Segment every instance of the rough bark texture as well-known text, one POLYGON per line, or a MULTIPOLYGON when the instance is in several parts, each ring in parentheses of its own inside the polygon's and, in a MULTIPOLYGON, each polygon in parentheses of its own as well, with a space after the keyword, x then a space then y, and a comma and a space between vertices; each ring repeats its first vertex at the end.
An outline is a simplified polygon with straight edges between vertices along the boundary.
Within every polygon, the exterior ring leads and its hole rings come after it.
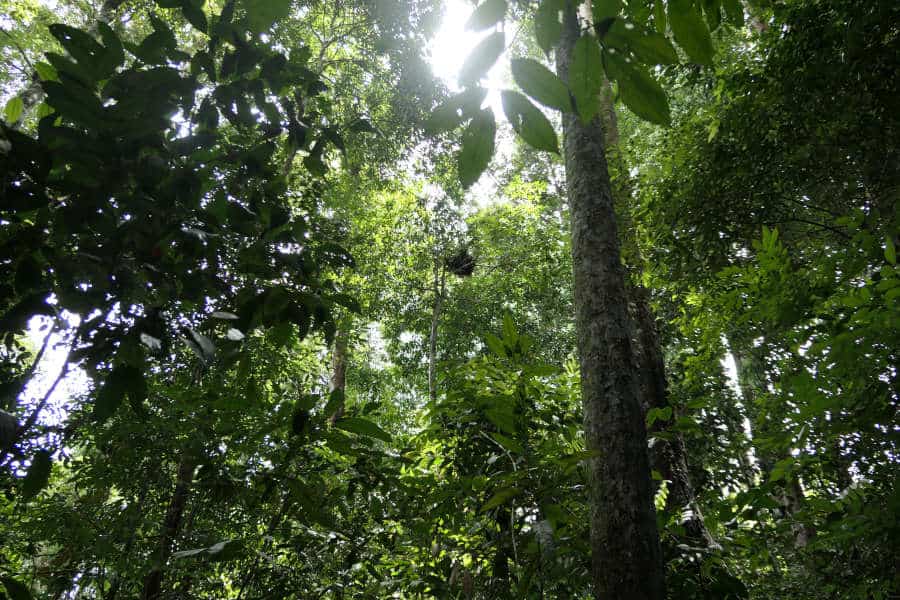
POLYGON ((179 531, 192 484, 195 465, 191 459, 183 456, 178 467, 175 488, 169 503, 163 524, 158 547, 154 561, 154 566, 144 579, 144 585, 141 596, 141 600, 155 600, 162 597, 162 585, 165 566, 172 552, 173 545, 179 531))
MULTIPOLYGON (((574 114, 564 114, 563 119, 566 177, 571 216, 575 315, 587 447, 598 454, 589 465, 591 517, 592 574, 595 598, 607 600, 664 599, 664 571, 653 506, 646 432, 638 394, 637 374, 632 346, 624 272, 621 262, 611 186, 604 153, 604 135, 599 117, 585 126, 574 114)), ((563 36, 557 56, 557 73, 567 82, 573 48, 580 29, 572 6, 566 11, 563 36)))
MULTIPOLYGON (((679 514, 687 536, 693 543, 712 548, 719 547, 706 527, 689 476, 686 447, 682 436, 677 432, 669 439, 657 437, 650 451, 651 467, 662 475, 663 479, 669 481, 666 511, 679 514)), ((654 408, 669 407, 668 386, 658 329, 650 306, 648 289, 632 287, 632 296, 641 396, 644 412, 654 408)), ((651 428, 651 434, 666 431, 678 416, 674 412, 670 420, 656 420, 651 428)))

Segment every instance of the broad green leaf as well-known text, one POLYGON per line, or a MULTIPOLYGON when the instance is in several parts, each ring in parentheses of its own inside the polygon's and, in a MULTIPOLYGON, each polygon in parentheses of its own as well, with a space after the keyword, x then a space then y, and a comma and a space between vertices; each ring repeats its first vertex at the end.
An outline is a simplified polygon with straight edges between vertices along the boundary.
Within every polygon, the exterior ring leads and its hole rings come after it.
POLYGON ((669 125, 671 120, 669 110, 668 101, 664 91, 660 85, 642 66, 628 62, 618 53, 609 53, 607 57, 607 61, 609 76, 619 84, 619 95, 625 105, 637 115, 651 122, 663 125, 669 125))
POLYGON ((676 40, 692 60, 703 65, 710 65, 714 54, 714 50, 709 31, 699 12, 690 0, 670 0, 668 4, 668 19, 676 40))
POLYGON ((24 100, 19 96, 15 96, 7 102, 4 111, 4 116, 7 123, 14 123, 18 121, 22 114, 24 109, 24 100))
POLYGON ((10 600, 32 600, 33 597, 26 585, 13 578, 3 576, 0 579, 10 600))
POLYGON ((723 3, 727 20, 732 25, 736 27, 741 27, 744 23, 744 13, 742 4, 740 0, 724 0, 723 3))
POLYGON ((498 491, 481 507, 480 512, 485 512, 504 504, 521 493, 520 489, 513 487, 505 488, 498 491))
POLYGON ((50 452, 45 450, 38 450, 33 457, 31 464, 25 477, 22 482, 22 494, 27 499, 33 498, 48 484, 52 468, 52 460, 50 452))
POLYGON ((522 137, 528 144, 537 149, 558 153, 558 145, 556 133, 546 116, 524 96, 516 92, 504 90, 501 94, 503 108, 508 120, 516 133, 522 137))
POLYGON ((886 239, 886 243, 884 253, 884 255, 888 263, 892 265, 896 265, 897 261, 896 248, 893 240, 889 235, 886 239))
POLYGON ((465 61, 459 73, 458 82, 461 87, 467 87, 475 84, 484 77, 497 60, 504 50, 505 36, 504 32, 494 32, 483 39, 471 52, 465 61))
POLYGON ((485 0, 476 9, 472 14, 464 27, 468 30, 480 31, 492 27, 503 19, 507 10, 507 0, 485 0))
POLYGON ((539 46, 545 53, 549 53, 557 44, 560 38, 562 30, 562 26, 560 16, 561 11, 564 7, 564 0, 541 0, 534 17, 535 38, 539 46))
MULTIPOLYGON (((663 0, 655 0, 653 7, 654 24, 657 32, 661 34, 665 34, 667 29, 666 8, 663 0)), ((736 0, 734 1, 740 2, 740 0, 736 0)))
POLYGON ((572 107, 568 88, 557 76, 546 67, 537 61, 527 58, 516 58, 511 61, 511 69, 514 80, 525 93, 546 106, 563 111, 571 111, 572 107))
POLYGON ((102 64, 101 68, 105 75, 111 75, 125 62, 125 54, 122 42, 112 28, 107 23, 99 22, 97 28, 103 41, 104 47, 102 55, 102 64))
POLYGON ((623 0, 592 0, 592 15, 595 23, 609 18, 618 16, 623 8, 623 0))
POLYGON ((569 88, 574 98, 577 111, 583 123, 589 123, 599 110, 599 104, 598 95, 603 85, 603 67, 599 45, 593 36, 587 34, 582 36, 576 41, 570 66, 569 77, 569 88))
POLYGON ((493 156, 495 145, 496 124, 493 114, 490 109, 484 109, 479 112, 468 125, 462 136, 462 146, 458 158, 458 168, 460 181, 464 188, 468 188, 478 180, 480 176, 488 166, 493 156))
POLYGON ((703 0, 703 9, 704 15, 711 31, 716 30, 721 24, 721 11, 720 0, 703 0))
POLYGON ((621 19, 617 19, 610 28, 604 38, 604 42, 613 47, 621 49, 630 49, 639 60, 646 65, 667 64, 676 64, 679 58, 673 46, 665 36, 656 32, 648 31, 643 31, 637 27, 621 19))
POLYGON ((97 72, 98 61, 102 60, 105 49, 89 34, 76 28, 61 24, 54 24, 47 27, 52 35, 56 38, 69 54, 79 65, 88 70, 96 76, 103 76, 97 72))
POLYGON ((112 370, 98 393, 94 404, 93 415, 98 422, 103 422, 113 415, 123 401, 127 394, 130 398, 133 404, 141 404, 146 397, 147 392, 146 381, 142 370, 131 365, 119 365, 112 370))
POLYGON ((346 417, 340 419, 335 422, 334 426, 345 431, 379 439, 387 442, 391 442, 391 436, 377 425, 369 420, 357 417, 346 417))
POLYGON ((507 357, 507 352, 505 346, 502 340, 495 335, 488 332, 485 336, 485 342, 491 352, 500 357, 507 357))
POLYGON ((454 129, 467 119, 477 114, 487 94, 487 90, 480 87, 474 87, 465 90, 448 99, 433 110, 425 124, 425 130, 428 135, 436 135, 454 129))
POLYGON ((207 33, 208 29, 208 22, 205 14, 203 10, 203 1, 187 0, 183 0, 181 6, 182 12, 185 18, 190 24, 203 33, 207 33))
POLYGON ((58 74, 56 69, 51 64, 42 61, 34 63, 34 68, 41 80, 46 81, 58 81, 58 74))
POLYGON ((291 8, 291 0, 242 0, 241 3, 247 15, 247 22, 251 30, 257 33, 263 32, 267 30, 277 21, 285 18, 289 16, 291 8))

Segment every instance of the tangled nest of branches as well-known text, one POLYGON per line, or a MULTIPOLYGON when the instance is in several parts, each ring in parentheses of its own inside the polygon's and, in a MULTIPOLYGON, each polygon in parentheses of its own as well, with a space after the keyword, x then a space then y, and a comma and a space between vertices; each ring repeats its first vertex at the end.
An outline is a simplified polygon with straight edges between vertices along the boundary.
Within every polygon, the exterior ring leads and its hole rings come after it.
POLYGON ((467 247, 463 247, 445 259, 445 265, 450 272, 460 277, 467 277, 472 275, 476 266, 476 258, 470 254, 467 247))

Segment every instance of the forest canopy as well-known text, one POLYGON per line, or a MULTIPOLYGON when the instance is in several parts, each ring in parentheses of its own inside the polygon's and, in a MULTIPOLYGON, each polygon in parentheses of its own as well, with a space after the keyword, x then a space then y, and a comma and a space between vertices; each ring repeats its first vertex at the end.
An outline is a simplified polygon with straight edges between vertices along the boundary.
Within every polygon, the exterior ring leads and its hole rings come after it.
POLYGON ((900 239, 900 3, 889 0, 0 0, 0 600, 457 598, 461 599, 885 599, 900 597, 900 270, 896 258, 900 239))

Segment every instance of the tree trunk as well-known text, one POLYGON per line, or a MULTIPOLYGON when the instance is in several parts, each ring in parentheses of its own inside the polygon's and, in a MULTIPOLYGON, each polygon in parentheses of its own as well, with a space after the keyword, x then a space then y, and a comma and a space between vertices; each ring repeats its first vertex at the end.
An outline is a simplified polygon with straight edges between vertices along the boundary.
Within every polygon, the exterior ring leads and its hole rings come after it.
MULTIPOLYGON (((678 432, 669 432, 670 439, 656 438, 650 449, 650 465, 670 482, 666 505, 666 512, 680 514, 688 538, 693 542, 712 548, 720 548, 706 527, 690 480, 686 449, 682 435, 678 432)), ((640 398, 643 415, 651 408, 664 408, 669 406, 668 387, 661 341, 650 303, 649 290, 633 284, 629 287, 630 305, 636 345, 635 352, 639 374, 640 398)), ((603 128, 606 161, 619 176, 613 191, 619 214, 625 219, 622 229, 622 253, 626 267, 636 274, 641 271, 642 260, 636 238, 631 205, 632 190, 631 179, 619 145, 619 134, 612 87, 606 78, 601 92, 599 117, 603 128)), ((673 412, 671 419, 655 421, 651 434, 666 431, 678 416, 673 412)))
MULTIPOLYGON (((719 547, 706 527, 690 481, 686 449, 683 438, 679 432, 668 432, 669 438, 657 437, 650 451, 651 467, 662 475, 663 479, 670 482, 666 502, 666 512, 680 514, 687 537, 693 542, 711 548, 719 547)), ((664 360, 656 322, 651 310, 648 290, 634 285, 632 292, 641 396, 644 412, 654 408, 665 408, 670 406, 664 360)), ((670 419, 655 421, 651 428, 651 434, 665 432, 677 419, 673 406, 673 413, 670 419)))
MULTIPOLYGON (((347 330, 343 327, 339 327, 335 334, 334 343, 334 348, 332 356, 332 372, 330 382, 330 393, 338 390, 343 394, 346 388, 347 350, 347 330)), ((345 407, 343 399, 335 411, 331 416, 329 420, 332 425, 344 415, 345 407)))
POLYGON ((153 567, 145 578, 143 590, 141 596, 141 600, 155 600, 161 597, 163 576, 166 563, 171 555, 174 542, 180 528, 185 508, 192 484, 195 465, 193 460, 183 456, 180 461, 178 468, 175 487, 167 509, 153 567))
MULTIPOLYGON (((664 599, 664 570, 654 512, 646 432, 638 394, 637 372, 632 347, 624 272, 621 262, 612 192, 604 151, 604 135, 599 117, 585 126, 574 113, 563 114, 564 147, 567 189, 571 213, 575 322, 579 357, 587 449, 597 454, 589 461, 589 484, 591 507, 592 576, 595 598, 607 600, 664 599)), ((563 81, 568 81, 569 66, 580 29, 574 9, 570 4, 565 13, 562 39, 557 55, 557 70, 563 81)))
POLYGON ((446 272, 439 257, 435 257, 433 289, 434 293, 434 300, 432 310, 432 316, 429 339, 428 358, 428 382, 429 398, 432 403, 436 403, 437 397, 436 374, 436 367, 437 341, 445 291, 446 277, 446 272))

